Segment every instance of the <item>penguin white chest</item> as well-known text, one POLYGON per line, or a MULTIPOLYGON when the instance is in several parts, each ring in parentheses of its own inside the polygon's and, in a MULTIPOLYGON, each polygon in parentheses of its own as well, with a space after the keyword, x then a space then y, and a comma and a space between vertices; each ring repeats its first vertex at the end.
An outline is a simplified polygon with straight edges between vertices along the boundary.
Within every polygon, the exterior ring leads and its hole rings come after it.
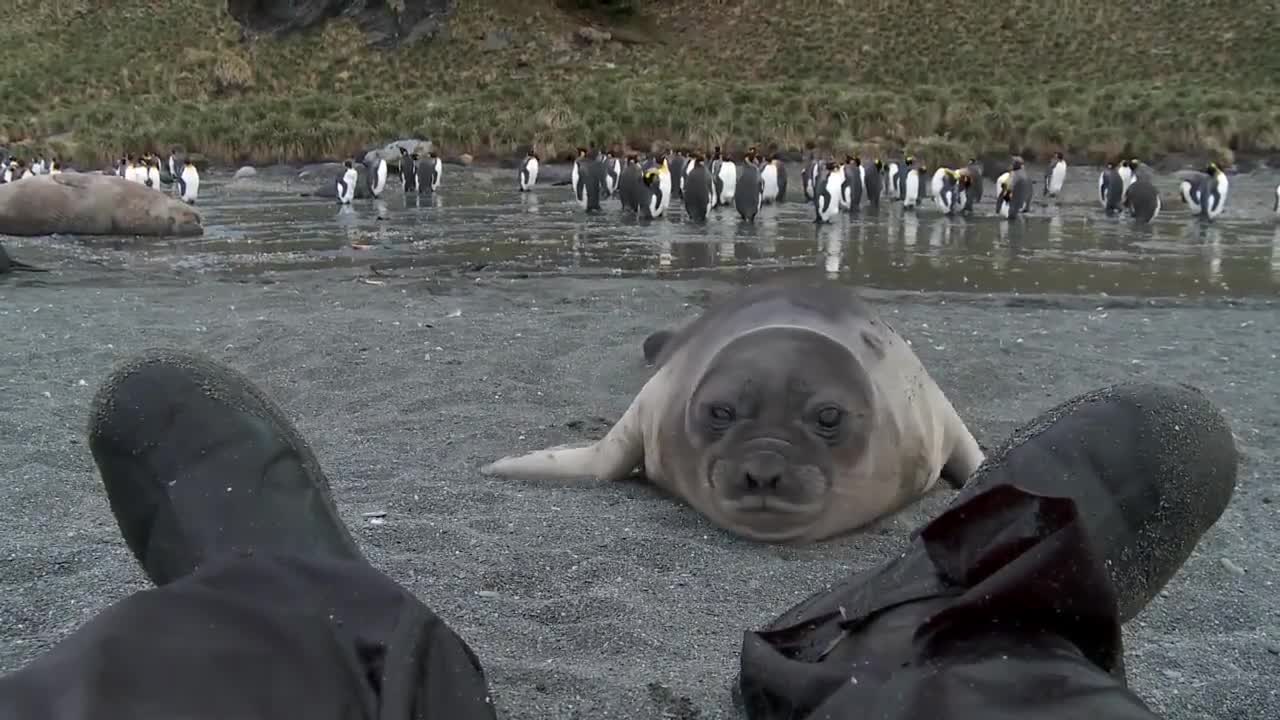
POLYGON ((1064 187, 1067 168, 1065 161, 1059 161, 1055 166, 1052 172, 1050 180, 1050 185, 1049 189, 1052 194, 1056 195, 1060 193, 1064 187))
POLYGON ((779 190, 778 185, 777 168, 772 164, 768 164, 761 170, 761 182, 762 186, 761 199, 761 203, 771 203, 775 201, 779 190))
POLYGON ((819 191, 818 206, 818 214, 821 221, 830 222, 840 211, 839 200, 845 182, 842 171, 831 171, 827 176, 825 186, 819 191))
POLYGON ((911 208, 915 207, 919 201, 920 181, 920 174, 917 172, 908 172, 904 184, 904 198, 903 196, 904 207, 911 208))
POLYGON ((735 163, 727 160, 720 165, 719 175, 722 187, 719 199, 719 204, 728 205, 732 204, 736 189, 737 177, 737 169, 735 163))
POLYGON ((388 171, 386 160, 379 158, 374 172, 373 181, 370 189, 372 194, 376 197, 380 196, 385 188, 388 171))
POLYGON ((188 164, 183 169, 180 176, 181 184, 181 199, 186 202, 191 203, 197 199, 200 179, 198 171, 194 165, 188 164))

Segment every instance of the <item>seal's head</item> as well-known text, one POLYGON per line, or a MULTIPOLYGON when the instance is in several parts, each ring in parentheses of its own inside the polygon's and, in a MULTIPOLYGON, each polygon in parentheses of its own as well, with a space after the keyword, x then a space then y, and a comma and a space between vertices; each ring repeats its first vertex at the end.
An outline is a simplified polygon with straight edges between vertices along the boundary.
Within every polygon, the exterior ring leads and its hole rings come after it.
POLYGON ((715 355, 698 382, 685 409, 685 431, 698 457, 698 487, 686 489, 720 522, 747 537, 764 542, 786 542, 803 538, 832 504, 831 494, 841 492, 840 470, 856 466, 869 445, 874 392, 868 374, 846 346, 818 332, 797 327, 769 327, 734 338, 715 355))

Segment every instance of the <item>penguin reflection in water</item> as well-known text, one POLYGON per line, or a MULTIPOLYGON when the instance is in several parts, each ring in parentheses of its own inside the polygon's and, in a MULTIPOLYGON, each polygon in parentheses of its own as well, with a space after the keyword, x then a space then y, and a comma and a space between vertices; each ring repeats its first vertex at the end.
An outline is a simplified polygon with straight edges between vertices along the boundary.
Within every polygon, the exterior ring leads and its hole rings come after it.
POLYGON ((349 159, 344 162, 345 169, 342 175, 337 178, 336 183, 336 196, 339 203, 343 205, 349 205, 352 201, 354 197, 358 175, 352 160, 349 159))

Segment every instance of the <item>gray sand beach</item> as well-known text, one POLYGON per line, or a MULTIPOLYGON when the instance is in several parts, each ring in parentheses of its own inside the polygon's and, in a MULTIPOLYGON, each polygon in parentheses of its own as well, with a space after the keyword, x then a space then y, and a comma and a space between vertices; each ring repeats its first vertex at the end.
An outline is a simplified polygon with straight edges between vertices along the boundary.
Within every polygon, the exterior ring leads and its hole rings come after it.
MULTIPOLYGON (((652 330, 683 321, 734 285, 718 279, 560 278, 410 271, 376 278, 363 268, 288 273, 272 280, 108 274, 96 280, 0 283, 0 507, 7 530, 0 539, 0 672, 18 668, 119 598, 147 586, 116 529, 85 443, 88 401, 114 364, 149 346, 168 345, 204 352, 243 371, 286 408, 327 469, 342 513, 375 564, 437 611, 479 653, 503 718, 737 718, 730 695, 743 631, 759 627, 801 598, 897 552, 910 530, 943 509, 953 492, 940 489, 918 505, 850 539, 803 548, 764 546, 732 538, 689 509, 634 481, 609 485, 535 484, 480 476, 480 465, 507 453, 599 437, 647 377, 640 342, 652 330), (385 512, 381 525, 365 516, 385 512)), ((1274 302, 868 292, 868 298, 901 330, 983 444, 992 445, 1018 425, 1074 393, 1135 378, 1196 384, 1226 411, 1243 452, 1239 486, 1231 505, 1177 577, 1125 631, 1130 684, 1156 711, 1174 720, 1280 717, 1280 587, 1280 504, 1275 437, 1280 427, 1280 323, 1274 302)))

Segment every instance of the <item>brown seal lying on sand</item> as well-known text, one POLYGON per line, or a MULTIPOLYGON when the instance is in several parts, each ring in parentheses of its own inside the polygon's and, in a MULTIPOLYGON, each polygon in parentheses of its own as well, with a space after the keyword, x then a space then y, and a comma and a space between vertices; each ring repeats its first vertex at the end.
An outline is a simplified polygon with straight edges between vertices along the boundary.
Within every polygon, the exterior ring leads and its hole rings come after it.
POLYGON ((645 341, 646 355, 657 359, 658 369, 604 438, 587 446, 563 446, 501 459, 485 467, 483 473, 523 479, 624 478, 640 464, 649 480, 684 500, 721 527, 750 539, 768 542, 812 542, 847 533, 909 505, 931 489, 940 477, 960 488, 984 459, 973 435, 903 338, 848 288, 766 286, 748 289, 711 308, 678 332, 657 332, 645 341))
POLYGON ((163 192, 116 176, 64 172, 59 174, 34 176, 0 186, 0 234, 27 236, 58 234, 104 235, 191 236, 203 234, 202 218, 195 209, 163 192))

